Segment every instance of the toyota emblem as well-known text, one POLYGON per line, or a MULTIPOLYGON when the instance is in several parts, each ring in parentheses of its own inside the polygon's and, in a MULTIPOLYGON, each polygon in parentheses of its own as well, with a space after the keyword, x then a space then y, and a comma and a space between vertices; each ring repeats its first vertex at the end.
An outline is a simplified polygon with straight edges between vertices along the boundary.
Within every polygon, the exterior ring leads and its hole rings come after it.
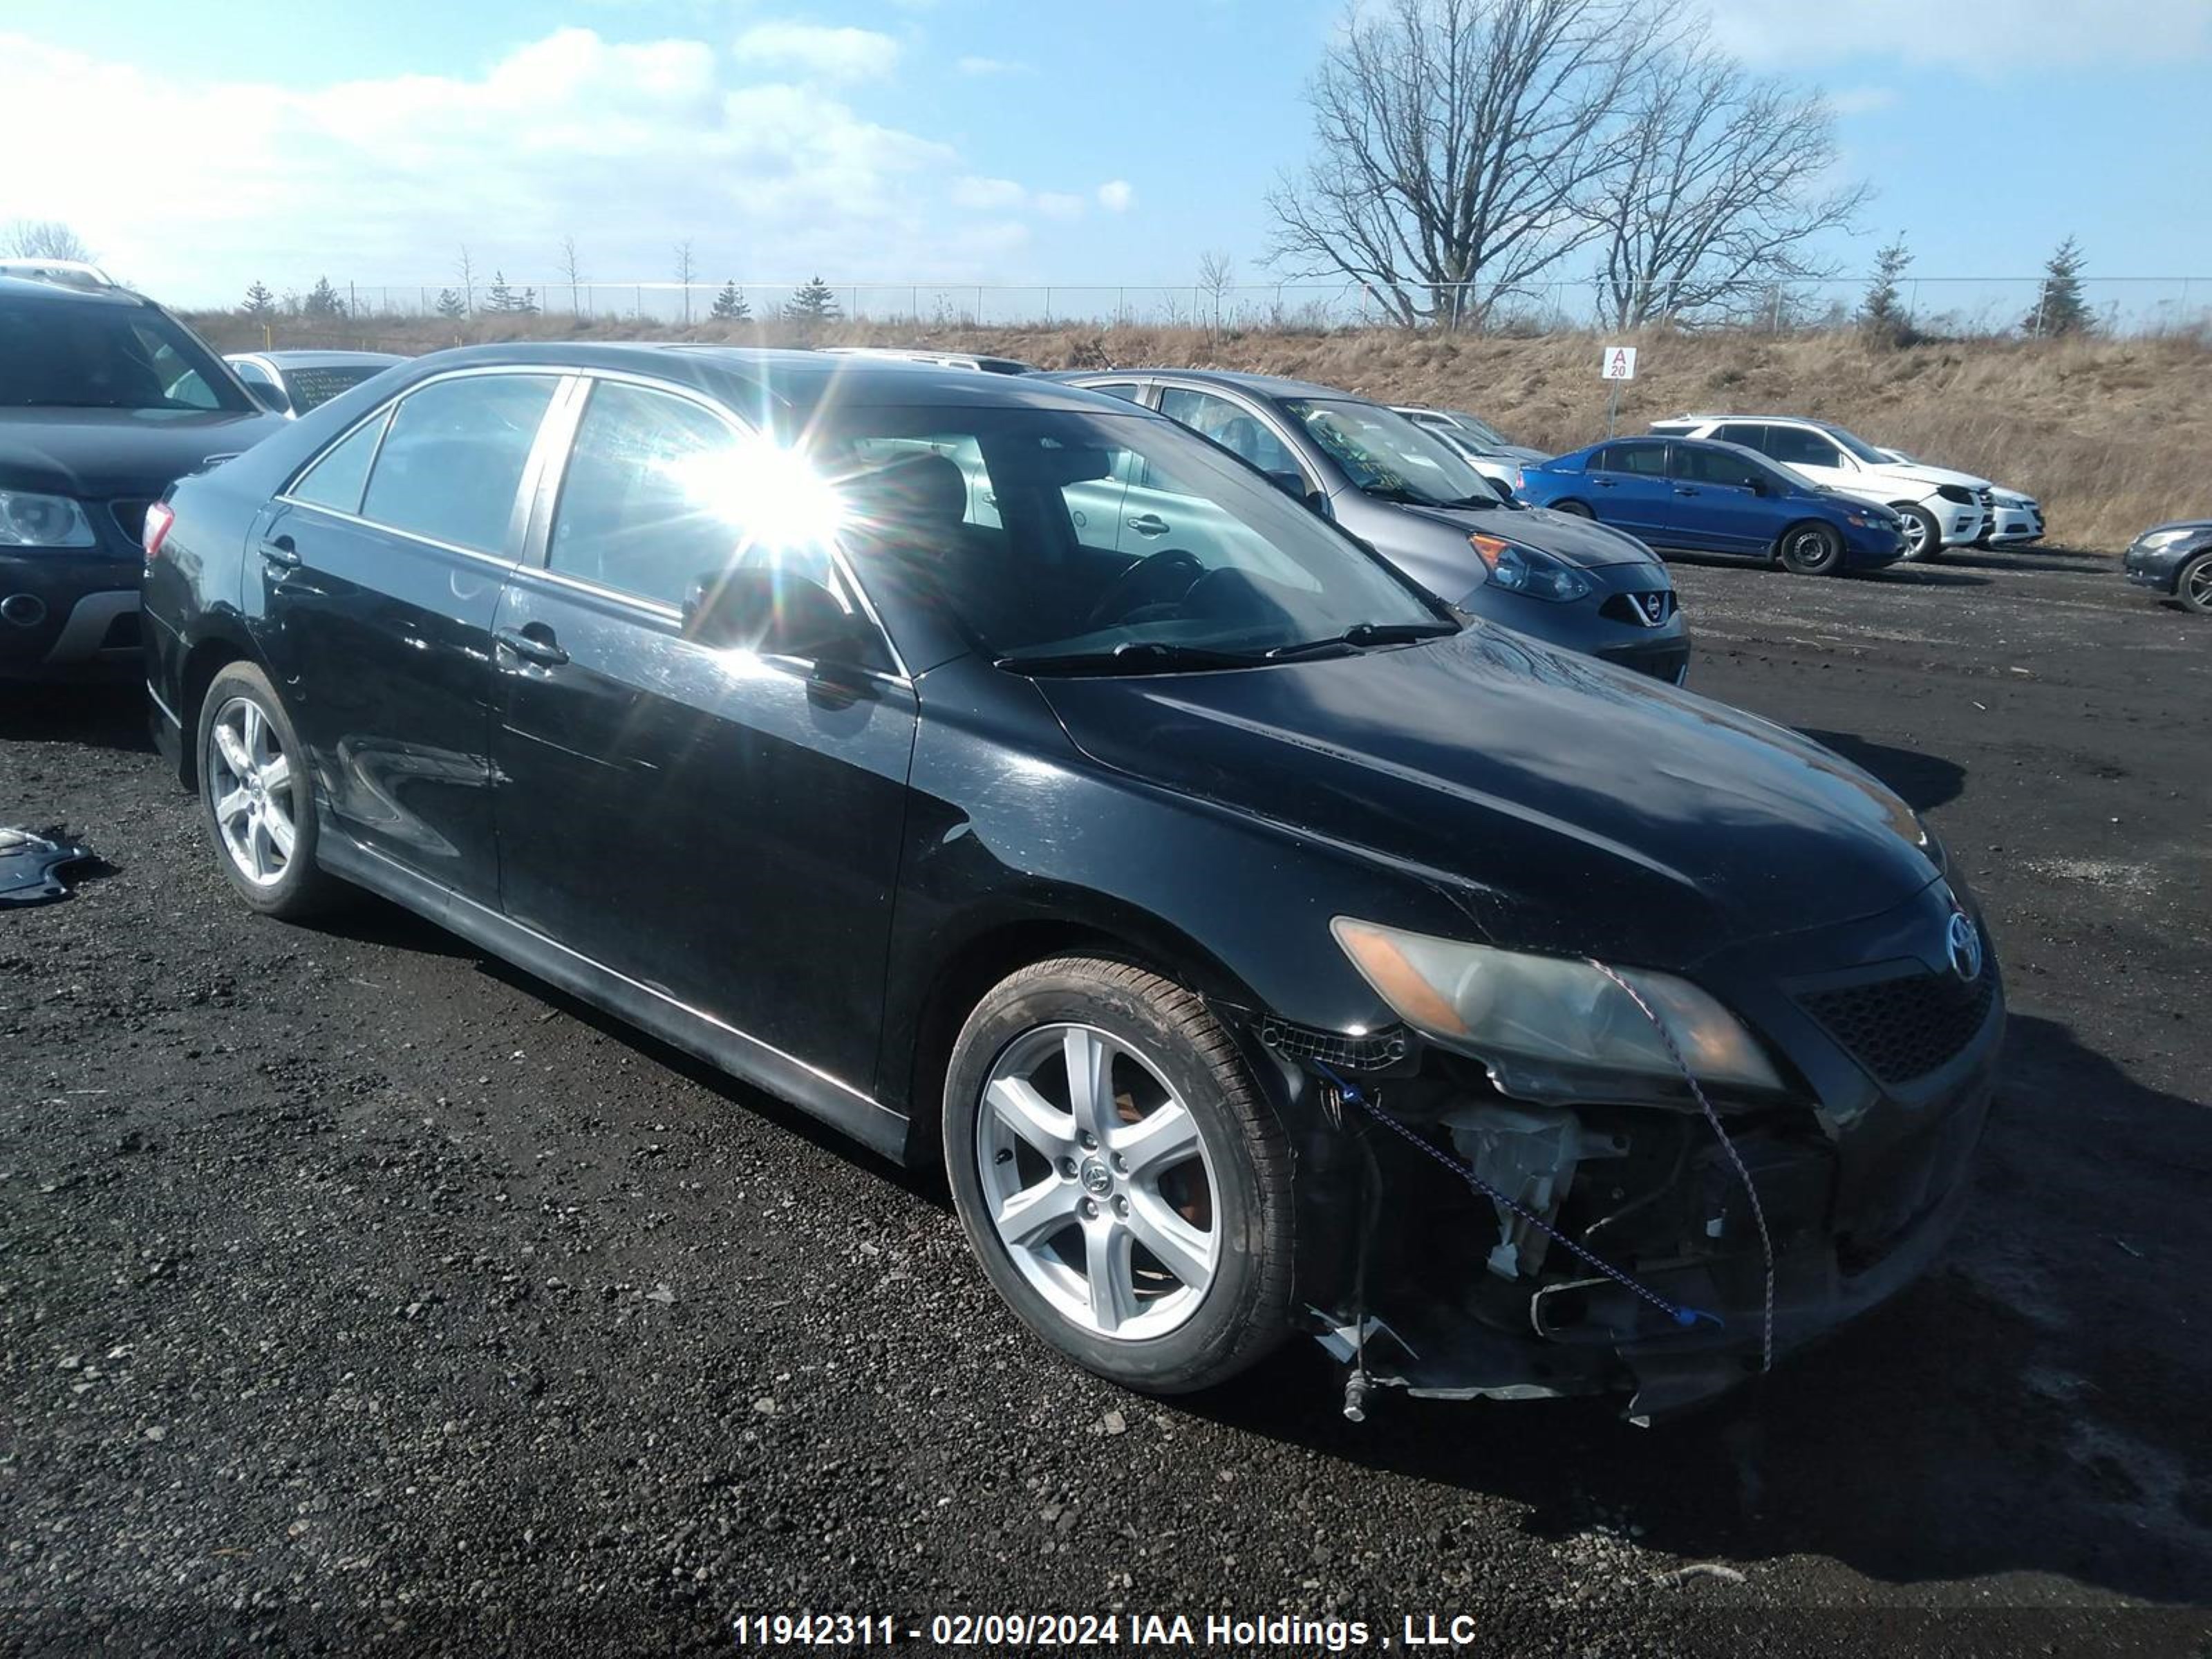
POLYGON ((1978 931, 1971 919, 1962 910, 1952 914, 1948 927, 1947 944, 1951 967, 1960 981, 1971 984, 1979 977, 1983 964, 1983 948, 1978 931))

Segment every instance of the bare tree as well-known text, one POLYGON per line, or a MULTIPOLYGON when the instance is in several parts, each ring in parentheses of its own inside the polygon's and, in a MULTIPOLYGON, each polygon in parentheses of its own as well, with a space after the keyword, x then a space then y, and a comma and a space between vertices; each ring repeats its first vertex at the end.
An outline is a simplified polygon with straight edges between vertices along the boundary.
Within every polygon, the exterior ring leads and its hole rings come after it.
POLYGON ((566 235, 562 239, 560 268, 571 293, 571 318, 580 315, 580 292, 582 277, 580 272, 580 258, 573 235, 566 235))
POLYGON ((464 243, 460 247, 455 270, 461 283, 461 295, 465 314, 473 315, 475 309, 475 291, 472 259, 469 247, 464 243))
POLYGON ((1626 328, 1656 320, 1737 319, 1757 310, 1776 283, 1832 276, 1836 267, 1815 260, 1810 246, 1828 232, 1849 228, 1871 193, 1869 185, 1829 185, 1837 155, 1833 111, 1825 99, 1749 76, 1737 59, 1698 38, 1656 54, 1644 65, 1624 111, 1616 160, 1598 197, 1595 213, 1601 226, 1600 300, 1607 320, 1626 328))
POLYGON ((1493 305, 1600 233, 1589 207, 1619 160, 1619 116, 1658 44, 1658 10, 1648 0, 1374 0, 1353 5, 1307 94, 1315 115, 1317 153, 1302 175, 1284 178, 1267 199, 1277 224, 1271 259, 1303 275, 1335 273, 1367 286, 1400 323, 1481 324, 1493 305))
POLYGON ((61 221, 17 219, 0 233, 0 253, 9 257, 91 262, 96 258, 92 249, 68 225, 61 221))
POLYGON ((682 292, 682 320, 687 327, 691 320, 691 286, 696 272, 692 240, 686 239, 675 246, 675 275, 682 292))
POLYGON ((1234 265, 1230 255, 1223 251, 1210 251, 1201 253, 1199 268, 1199 289, 1210 297, 1213 329, 1219 331, 1224 295, 1234 283, 1234 265))

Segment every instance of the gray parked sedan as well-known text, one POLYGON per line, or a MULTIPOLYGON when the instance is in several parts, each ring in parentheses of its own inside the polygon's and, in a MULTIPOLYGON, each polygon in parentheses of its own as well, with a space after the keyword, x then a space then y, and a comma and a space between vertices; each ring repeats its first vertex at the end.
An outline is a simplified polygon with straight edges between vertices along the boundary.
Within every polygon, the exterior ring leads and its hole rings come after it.
MULTIPOLYGON (((1334 389, 1273 377, 1215 372, 1161 369, 1066 374, 1054 378, 1121 396, 1173 417, 1228 448, 1376 550, 1424 586, 1474 614, 1552 643, 1677 683, 1686 674, 1690 642, 1667 568, 1638 540, 1587 520, 1501 501, 1462 454, 1394 410, 1334 389)), ((1163 543, 1176 528, 1170 516, 1146 501, 1142 480, 1130 480, 1121 513, 1132 537, 1163 543)))

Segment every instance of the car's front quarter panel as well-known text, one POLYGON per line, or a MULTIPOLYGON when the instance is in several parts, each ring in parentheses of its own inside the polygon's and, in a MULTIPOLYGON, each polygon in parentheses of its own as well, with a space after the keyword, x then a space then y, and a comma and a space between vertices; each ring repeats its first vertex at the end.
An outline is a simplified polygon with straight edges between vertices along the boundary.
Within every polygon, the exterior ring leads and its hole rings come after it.
POLYGON ((2130 545, 2124 556, 2123 573, 2127 581, 2162 594, 2175 593, 2181 568, 2193 559, 2212 550, 2212 524, 2199 526, 2161 526, 2146 531, 2130 545), (2154 546, 2150 544, 2154 538, 2179 528, 2186 532, 2154 546))

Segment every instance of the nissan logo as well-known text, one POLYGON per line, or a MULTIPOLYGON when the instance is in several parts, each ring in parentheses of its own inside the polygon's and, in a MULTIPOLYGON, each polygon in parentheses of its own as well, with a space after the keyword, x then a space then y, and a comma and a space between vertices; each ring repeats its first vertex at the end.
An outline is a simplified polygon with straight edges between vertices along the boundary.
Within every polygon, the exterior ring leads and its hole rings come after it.
POLYGON ((1947 943, 1949 959, 1953 970, 1962 982, 1972 983, 1978 978, 1983 964, 1983 948, 1978 931, 1972 921, 1963 911, 1953 913, 1948 926, 1947 943))

